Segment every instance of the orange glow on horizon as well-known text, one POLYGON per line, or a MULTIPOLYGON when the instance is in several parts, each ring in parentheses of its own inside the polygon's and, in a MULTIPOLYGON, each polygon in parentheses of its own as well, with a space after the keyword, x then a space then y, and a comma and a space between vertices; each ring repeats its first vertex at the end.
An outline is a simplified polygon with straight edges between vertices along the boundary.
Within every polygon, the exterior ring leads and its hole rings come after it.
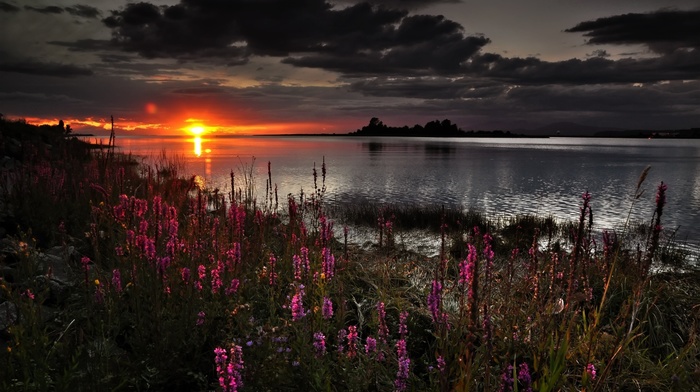
MULTIPOLYGON (((143 121, 137 118, 114 117, 114 127, 117 135, 121 132, 129 134, 163 136, 169 135, 178 136, 187 135, 191 136, 218 135, 260 135, 336 133, 341 134, 353 131, 353 126, 343 126, 338 124, 309 122, 253 122, 249 120, 237 124, 230 119, 224 119, 216 116, 206 119, 201 117, 184 119, 152 118, 156 121, 143 121), (162 119, 166 122, 158 122, 162 119)), ((99 134, 108 133, 111 129, 110 117, 85 117, 81 118, 63 117, 64 124, 71 126, 74 133, 92 133, 99 134)), ((27 123, 39 125, 43 124, 56 125, 61 118, 31 117, 24 117, 6 116, 7 119, 24 119, 27 123)), ((158 110, 157 116, 162 116, 162 111, 158 110)))

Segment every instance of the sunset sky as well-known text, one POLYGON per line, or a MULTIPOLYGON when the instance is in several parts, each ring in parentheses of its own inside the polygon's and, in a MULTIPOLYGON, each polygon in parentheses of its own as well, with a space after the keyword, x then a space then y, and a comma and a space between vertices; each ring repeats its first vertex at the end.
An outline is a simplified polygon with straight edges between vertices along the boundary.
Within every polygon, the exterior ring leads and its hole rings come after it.
POLYGON ((305 0, 157 0, 136 3, 108 0, 0 0, 0 112, 7 118, 23 118, 36 123, 64 121, 78 131, 96 132, 113 114, 117 128, 141 134, 178 134, 198 125, 207 133, 347 133, 366 125, 373 116, 392 126, 414 125, 447 118, 463 129, 532 129, 555 122, 569 121, 591 126, 652 129, 700 127, 700 9, 696 0, 593 0, 581 1, 559 0, 381 0, 372 2, 305 0))

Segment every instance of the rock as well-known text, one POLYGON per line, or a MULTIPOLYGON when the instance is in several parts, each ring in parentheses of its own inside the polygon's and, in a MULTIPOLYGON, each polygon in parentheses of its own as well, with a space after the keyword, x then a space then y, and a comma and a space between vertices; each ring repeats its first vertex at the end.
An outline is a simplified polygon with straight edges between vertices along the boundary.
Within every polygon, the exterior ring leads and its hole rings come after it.
POLYGON ((3 266, 1 267, 0 268, 0 278, 1 278, 5 281, 11 283, 15 283, 16 269, 8 266, 3 266))
POLYGON ((16 323, 18 318, 18 313, 17 306, 13 303, 9 301, 4 301, 0 306, 0 331, 6 329, 10 326, 16 323))
MULTIPOLYGON (((69 263, 71 252, 74 252, 73 247, 67 247, 65 254, 67 256, 59 256, 55 254, 59 251, 55 248, 53 248, 45 253, 40 253, 38 256, 38 261, 40 269, 45 272, 50 279, 65 285, 73 285, 76 280, 76 274, 70 266, 69 263)), ((56 247, 60 249, 60 252, 64 252, 63 247, 56 247)))

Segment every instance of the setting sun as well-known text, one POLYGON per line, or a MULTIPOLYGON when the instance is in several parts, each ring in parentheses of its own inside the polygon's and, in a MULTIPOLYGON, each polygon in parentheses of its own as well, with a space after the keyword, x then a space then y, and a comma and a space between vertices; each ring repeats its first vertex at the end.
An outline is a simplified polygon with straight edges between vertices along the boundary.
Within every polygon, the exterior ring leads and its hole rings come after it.
POLYGON ((190 133, 191 133, 194 135, 200 135, 204 133, 204 127, 200 126, 194 126, 189 128, 190 133))

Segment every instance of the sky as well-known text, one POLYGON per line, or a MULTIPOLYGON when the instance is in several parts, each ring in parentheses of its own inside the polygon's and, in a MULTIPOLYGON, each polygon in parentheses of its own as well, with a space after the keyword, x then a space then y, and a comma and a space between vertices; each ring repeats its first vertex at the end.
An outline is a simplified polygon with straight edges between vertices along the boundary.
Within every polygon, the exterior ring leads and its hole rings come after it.
POLYGON ((447 118, 464 130, 528 130, 559 122, 573 122, 589 126, 629 129, 680 129, 700 127, 700 7, 696 1, 676 0, 527 0, 380 0, 368 2, 349 0, 153 0, 142 2, 103 0, 0 0, 0 114, 34 123, 56 123, 60 118, 77 132, 94 132, 109 128, 109 118, 113 115, 116 129, 141 134, 182 134, 198 128, 208 133, 259 134, 296 133, 347 133, 362 127, 374 116, 391 126, 414 125, 447 118))

